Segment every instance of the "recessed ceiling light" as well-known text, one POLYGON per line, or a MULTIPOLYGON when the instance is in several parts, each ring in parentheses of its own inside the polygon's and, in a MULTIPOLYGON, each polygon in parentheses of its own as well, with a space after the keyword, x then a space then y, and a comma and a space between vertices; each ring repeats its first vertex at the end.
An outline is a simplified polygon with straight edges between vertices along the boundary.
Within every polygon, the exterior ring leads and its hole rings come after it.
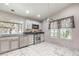
POLYGON ((26 10, 26 13, 29 14, 31 12, 28 10, 26 10))
POLYGON ((38 14, 37 17, 40 17, 40 14, 38 14))
POLYGON ((9 3, 5 3, 5 5, 9 5, 9 3))

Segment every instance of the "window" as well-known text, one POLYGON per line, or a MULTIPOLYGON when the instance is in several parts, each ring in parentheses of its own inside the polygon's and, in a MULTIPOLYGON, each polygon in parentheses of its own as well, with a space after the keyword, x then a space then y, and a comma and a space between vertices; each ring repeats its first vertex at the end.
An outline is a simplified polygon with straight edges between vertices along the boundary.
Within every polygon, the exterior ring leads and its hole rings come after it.
POLYGON ((60 38, 61 38, 65 39, 63 38, 67 39, 71 39, 72 35, 71 37, 72 33, 72 29, 70 27, 69 29, 67 28, 68 29, 63 28, 61 29, 60 30, 60 38))
POLYGON ((56 37, 58 37, 58 22, 52 22, 51 25, 52 25, 50 30, 51 34, 51 36, 56 37))
POLYGON ((23 28, 21 27, 23 27, 21 23, 17 23, 11 22, 0 21, 0 35, 5 34, 17 34, 22 33, 23 29, 22 31, 23 28))
POLYGON ((71 39, 72 35, 72 30, 75 26, 74 25, 74 20, 73 16, 69 16, 71 17, 68 17, 56 20, 51 21, 49 26, 50 30, 51 37, 60 38, 67 39, 71 39))

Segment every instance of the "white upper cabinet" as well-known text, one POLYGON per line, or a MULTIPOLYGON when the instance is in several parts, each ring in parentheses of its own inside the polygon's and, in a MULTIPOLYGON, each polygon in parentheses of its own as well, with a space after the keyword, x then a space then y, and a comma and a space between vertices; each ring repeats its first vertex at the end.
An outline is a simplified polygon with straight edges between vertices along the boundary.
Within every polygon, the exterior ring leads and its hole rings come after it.
POLYGON ((25 29, 32 29, 32 24, 36 24, 39 25, 39 29, 41 29, 41 23, 37 21, 30 20, 26 20, 25 23, 25 29))

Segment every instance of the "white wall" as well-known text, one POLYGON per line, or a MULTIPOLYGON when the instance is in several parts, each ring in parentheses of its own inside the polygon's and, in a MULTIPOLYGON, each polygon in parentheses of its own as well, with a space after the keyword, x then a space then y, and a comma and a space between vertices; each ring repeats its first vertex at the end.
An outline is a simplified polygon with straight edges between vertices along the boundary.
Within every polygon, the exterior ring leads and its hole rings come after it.
POLYGON ((0 12, 0 21, 9 21, 19 23, 24 23, 24 18, 13 14, 1 11, 0 12))
POLYGON ((48 23, 46 20, 42 22, 44 23, 41 25, 43 25, 43 29, 45 32, 46 33, 45 36, 47 38, 46 41, 53 43, 55 43, 59 45, 65 46, 66 47, 79 49, 79 4, 73 4, 73 5, 63 10, 58 13, 57 13, 53 16, 51 17, 54 19, 58 19, 63 18, 69 16, 74 16, 75 24, 76 28, 73 29, 72 36, 72 40, 67 40, 61 39, 57 38, 59 39, 54 38, 50 38, 49 34, 48 23), (47 26, 47 27, 46 28, 46 26, 47 26))

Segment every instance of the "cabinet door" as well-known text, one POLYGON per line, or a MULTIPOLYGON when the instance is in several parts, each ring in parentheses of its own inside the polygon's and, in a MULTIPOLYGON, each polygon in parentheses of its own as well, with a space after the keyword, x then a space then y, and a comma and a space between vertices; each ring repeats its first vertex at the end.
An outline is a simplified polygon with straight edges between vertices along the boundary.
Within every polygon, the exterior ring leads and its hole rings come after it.
POLYGON ((19 48, 19 43, 18 42, 20 41, 16 40, 12 40, 11 43, 11 50, 13 50, 19 48))
POLYGON ((10 41, 6 40, 2 40, 1 43, 1 53, 4 52, 11 50, 10 49, 10 41))
POLYGON ((45 38, 44 39, 44 34, 41 34, 41 42, 44 42, 45 38))
POLYGON ((28 37, 26 35, 23 40, 24 44, 22 45, 27 46, 28 44, 28 37))
POLYGON ((20 39, 20 47, 28 46, 28 40, 27 36, 22 36, 20 39))
POLYGON ((33 44, 33 35, 28 35, 28 43, 29 45, 33 44))
POLYGON ((11 38, 11 43, 10 41, 11 46, 11 50, 19 48, 19 38, 17 37, 11 37, 10 40, 11 38))

